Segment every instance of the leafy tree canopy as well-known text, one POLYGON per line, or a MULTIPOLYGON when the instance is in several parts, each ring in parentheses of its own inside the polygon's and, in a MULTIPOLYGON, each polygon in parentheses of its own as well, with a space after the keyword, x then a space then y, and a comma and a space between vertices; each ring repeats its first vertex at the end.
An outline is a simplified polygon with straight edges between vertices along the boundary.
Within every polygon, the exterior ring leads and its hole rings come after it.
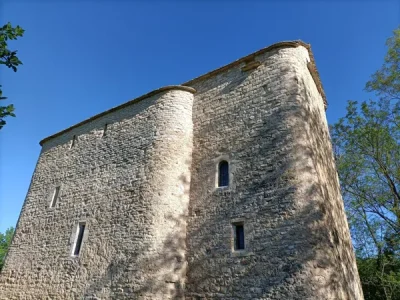
MULTIPOLYGON (((10 68, 15 72, 17 71, 17 67, 22 64, 22 63, 17 56, 17 51, 15 50, 13 51, 8 48, 8 42, 11 40, 15 40, 19 37, 23 37, 24 31, 20 26, 12 27, 11 23, 7 23, 7 24, 0 28, 0 65, 4 65, 9 68, 10 68)), ((9 116, 15 117, 14 110, 14 106, 11 104, 6 106, 0 106, 0 130, 6 123, 5 118, 9 116)), ((3 97, 2 88, 0 84, 0 100, 4 100, 8 98, 3 97)))
POLYGON ((2 233, 0 233, 0 270, 2 269, 4 262, 5 257, 7 253, 9 245, 10 245, 12 238, 14 234, 14 229, 15 228, 11 227, 7 229, 4 234, 2 233))
POLYGON ((332 139, 341 186, 357 257, 357 261, 365 299, 377 300, 381 299, 400 300, 400 294, 400 29, 399 27, 387 41, 388 50, 382 67, 372 75, 371 80, 366 83, 366 90, 375 94, 378 99, 361 102, 348 101, 347 114, 331 127, 332 139))

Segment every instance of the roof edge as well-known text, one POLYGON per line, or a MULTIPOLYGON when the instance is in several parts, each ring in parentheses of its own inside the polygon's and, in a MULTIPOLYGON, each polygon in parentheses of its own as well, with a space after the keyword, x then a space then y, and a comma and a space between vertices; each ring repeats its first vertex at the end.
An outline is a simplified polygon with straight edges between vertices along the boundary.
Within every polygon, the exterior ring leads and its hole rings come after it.
POLYGON ((95 115, 87 119, 54 134, 43 139, 39 142, 40 146, 49 140, 100 117, 112 112, 130 105, 162 92, 176 89, 193 93, 197 91, 189 86, 196 82, 202 80, 212 77, 227 70, 244 62, 253 60, 257 56, 270 51, 274 49, 303 46, 307 49, 310 57, 310 61, 308 65, 308 68, 324 103, 325 109, 327 108, 327 102, 325 93, 321 82, 319 73, 316 67, 314 56, 311 49, 311 45, 299 40, 292 41, 284 41, 276 43, 252 53, 228 64, 209 72, 199 76, 180 85, 169 85, 152 91, 127 102, 95 115))
POLYGON ((325 109, 327 106, 327 102, 326 97, 318 71, 316 67, 314 56, 311 49, 311 45, 304 42, 300 40, 295 40, 291 41, 284 41, 276 43, 252 53, 228 64, 209 72, 199 76, 182 84, 182 85, 186 86, 190 86, 198 81, 206 79, 212 77, 244 62, 253 60, 257 56, 275 49, 282 48, 294 48, 300 46, 305 47, 308 51, 310 58, 310 62, 308 68, 311 74, 319 92, 324 101, 325 109))
POLYGON ((179 90, 189 92, 194 94, 197 91, 193 88, 188 86, 178 85, 168 85, 170 86, 165 86, 149 92, 120 105, 114 107, 105 111, 95 115, 63 130, 58 132, 43 139, 39 143, 41 147, 43 144, 51 139, 61 135, 71 130, 96 119, 107 114, 115 111, 150 97, 160 93, 172 90, 179 90))

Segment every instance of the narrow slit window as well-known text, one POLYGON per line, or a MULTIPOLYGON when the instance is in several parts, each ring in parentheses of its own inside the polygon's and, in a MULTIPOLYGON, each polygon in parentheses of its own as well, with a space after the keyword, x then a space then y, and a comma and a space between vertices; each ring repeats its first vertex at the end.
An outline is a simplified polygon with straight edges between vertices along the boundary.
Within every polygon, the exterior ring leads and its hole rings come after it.
POLYGON ((70 149, 74 147, 75 145, 76 139, 76 135, 74 135, 71 142, 70 149))
POLYGON ((55 206, 57 202, 57 200, 59 196, 60 190, 60 186, 58 186, 54 189, 50 204, 50 208, 56 207, 55 206))
POLYGON ((218 187, 224 187, 229 185, 229 165, 227 161, 222 161, 219 163, 218 172, 218 187))
POLYGON ((240 250, 244 250, 245 248, 244 230, 244 226, 243 223, 239 223, 241 224, 235 224, 233 225, 234 233, 234 249, 235 251, 240 250))
POLYGON ((84 223, 80 223, 78 226, 77 232, 73 249, 73 254, 74 256, 78 256, 81 250, 82 243, 85 229, 85 225, 84 223))
POLYGON ((103 134, 102 136, 105 137, 107 133, 107 129, 108 125, 107 123, 104 125, 103 134))

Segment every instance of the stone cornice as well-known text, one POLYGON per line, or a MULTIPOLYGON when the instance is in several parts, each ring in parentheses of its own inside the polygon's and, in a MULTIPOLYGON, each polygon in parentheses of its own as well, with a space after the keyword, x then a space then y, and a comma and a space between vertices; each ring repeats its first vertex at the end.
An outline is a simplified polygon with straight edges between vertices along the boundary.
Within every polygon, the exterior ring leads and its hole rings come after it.
POLYGON ((178 85, 173 85, 169 86, 166 86, 152 91, 136 98, 127 102, 112 108, 101 113, 95 115, 85 120, 63 130, 59 132, 45 138, 38 143, 42 146, 46 142, 51 139, 61 135, 69 131, 82 125, 90 122, 100 117, 135 103, 160 93, 172 90, 177 90, 186 91, 194 94, 196 91, 194 88, 186 86, 178 85))
MULTIPOLYGON (((61 131, 45 138, 38 143, 42 146, 46 142, 51 139, 61 135, 71 130, 107 114, 135 103, 155 95, 159 93, 171 90, 181 90, 193 93, 197 91, 190 86, 199 81, 210 78, 242 63, 252 63, 257 56, 275 49, 302 46, 308 50, 310 58, 310 62, 308 64, 308 68, 319 92, 324 102, 325 110, 327 106, 327 103, 325 94, 315 62, 313 54, 311 50, 311 46, 300 40, 294 41, 285 41, 273 44, 248 55, 224 66, 202 75, 184 83, 181 85, 176 85, 166 86, 152 91, 143 95, 118 106, 112 108, 76 124, 61 131)), ((245 67, 244 71, 246 71, 245 67)))
POLYGON ((275 49, 284 48, 303 46, 308 50, 310 58, 310 63, 308 64, 308 68, 312 76, 318 90, 324 102, 325 108, 327 107, 327 102, 325 94, 315 62, 314 56, 311 50, 311 45, 299 40, 293 41, 284 41, 273 44, 267 47, 261 49, 237 60, 224 66, 202 75, 182 84, 186 86, 189 86, 201 80, 207 79, 241 64, 242 63, 250 62, 254 60, 257 56, 275 49))

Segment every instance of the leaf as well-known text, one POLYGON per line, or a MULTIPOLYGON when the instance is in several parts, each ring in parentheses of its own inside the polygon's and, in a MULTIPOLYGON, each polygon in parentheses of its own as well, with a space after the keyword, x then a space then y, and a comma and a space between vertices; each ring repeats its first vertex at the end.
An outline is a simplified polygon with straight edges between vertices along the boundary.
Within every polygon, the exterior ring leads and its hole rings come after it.
POLYGON ((400 28, 394 31, 394 35, 387 41, 388 51, 382 67, 372 75, 371 80, 367 82, 366 89, 376 93, 378 100, 358 101, 348 101, 346 115, 330 127, 333 146, 340 183, 350 227, 365 299, 385 299, 400 300, 400 70, 400 28))

